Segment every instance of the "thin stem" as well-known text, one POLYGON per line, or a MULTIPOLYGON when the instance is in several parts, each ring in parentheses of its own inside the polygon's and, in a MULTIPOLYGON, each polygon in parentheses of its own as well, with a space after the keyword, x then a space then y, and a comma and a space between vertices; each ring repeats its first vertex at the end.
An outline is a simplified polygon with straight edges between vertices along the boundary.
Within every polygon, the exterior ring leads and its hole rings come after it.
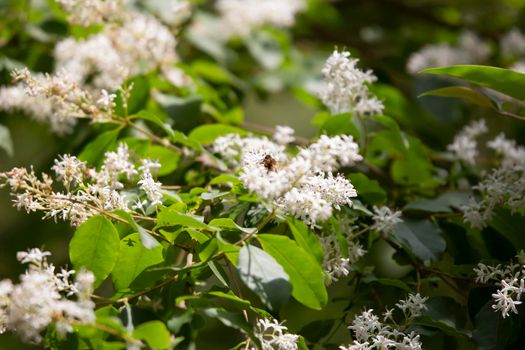
POLYGON ((255 230, 251 233, 248 234, 235 243, 235 245, 238 245, 250 239, 262 229, 263 229, 266 225, 273 217, 275 213, 274 209, 257 225, 256 230, 255 230))

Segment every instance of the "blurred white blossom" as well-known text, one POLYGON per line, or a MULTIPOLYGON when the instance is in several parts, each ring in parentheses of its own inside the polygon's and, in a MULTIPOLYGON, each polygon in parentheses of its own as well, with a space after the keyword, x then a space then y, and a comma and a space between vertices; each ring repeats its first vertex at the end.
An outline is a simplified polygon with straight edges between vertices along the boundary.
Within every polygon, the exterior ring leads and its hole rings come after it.
POLYGON ((216 4, 217 11, 219 12, 219 20, 221 29, 226 37, 231 37, 235 36, 244 37, 248 36, 254 30, 264 26, 272 26, 285 28, 290 27, 295 23, 295 15, 306 7, 306 2, 303 0, 218 0, 216 4))
POLYGON ((508 57, 512 58, 517 57, 522 57, 525 53, 525 38, 521 32, 518 28, 513 28, 504 35, 500 41, 500 50, 502 55, 508 57))
POLYGON ((17 333, 23 340, 38 343, 43 339, 40 334, 49 324, 54 324, 57 332, 63 336, 68 332, 73 332, 73 324, 87 324, 95 322, 94 304, 90 299, 93 289, 94 277, 91 272, 83 271, 76 273, 76 278, 74 282, 69 279, 75 272, 62 269, 60 273, 54 273, 55 267, 47 262, 46 258, 51 253, 42 251, 37 248, 33 248, 27 252, 19 252, 17 256, 18 260, 25 264, 29 264, 25 274, 20 276, 20 283, 16 284, 9 280, 0 280, 0 333, 11 331, 17 333), (67 296, 74 295, 76 300, 67 299, 67 296))
POLYGON ((291 143, 295 140, 294 133, 295 135, 295 130, 287 126, 276 125, 275 131, 273 135, 273 139, 277 144, 282 145, 286 145, 291 143))
POLYGON ((478 145, 476 139, 479 135, 487 132, 486 122, 482 119, 477 121, 473 121, 462 129, 454 138, 453 142, 447 146, 448 151, 452 152, 453 156, 457 159, 462 161, 470 165, 475 165, 475 159, 478 154, 478 145))
POLYGON ((499 166, 490 171, 486 172, 474 189, 478 191, 480 195, 478 199, 471 198, 468 204, 462 207, 465 221, 469 222, 472 227, 479 229, 485 227, 487 223, 491 220, 493 212, 497 207, 508 207, 513 213, 518 212, 523 212, 525 208, 525 147, 517 145, 514 141, 506 139, 504 135, 500 134, 494 139, 486 143, 487 147, 494 150, 501 157, 499 166))
POLYGON ((325 82, 325 86, 320 95, 321 100, 330 110, 332 114, 338 114, 348 112, 353 112, 359 115, 382 114, 384 107, 382 102, 368 90, 367 84, 371 84, 377 80, 371 70, 363 71, 357 68, 358 59, 349 58, 351 53, 347 51, 340 52, 335 50, 327 60, 322 70, 322 72, 325 82))
POLYGON ((481 40, 477 35, 469 31, 465 31, 460 36, 457 45, 453 46, 445 43, 433 44, 426 45, 421 49, 410 56, 407 63, 407 71, 414 74, 424 69, 438 67, 461 64, 471 64, 482 63, 490 57, 491 49, 489 45, 481 40))

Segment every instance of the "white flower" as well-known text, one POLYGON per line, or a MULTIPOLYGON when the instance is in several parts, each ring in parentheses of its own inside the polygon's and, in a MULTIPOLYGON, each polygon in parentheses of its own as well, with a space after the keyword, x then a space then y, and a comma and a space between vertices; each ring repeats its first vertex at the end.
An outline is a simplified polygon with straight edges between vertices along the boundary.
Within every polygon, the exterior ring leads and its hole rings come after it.
MULTIPOLYGON (((422 346, 418 336, 413 332, 406 334, 395 328, 397 324, 393 322, 394 326, 383 323, 379 320, 379 317, 374 314, 372 309, 364 311, 352 321, 352 325, 347 327, 353 331, 355 340, 351 345, 345 346, 340 346, 339 349, 344 350, 353 350, 364 349, 368 350, 377 349, 386 349, 390 348, 394 349, 411 350, 421 350, 422 346)), ((385 320, 391 319, 392 310, 387 310, 385 320)))
POLYGON ((408 318, 414 318, 420 316, 423 310, 427 309, 425 303, 428 299, 428 297, 423 297, 418 293, 414 294, 409 294, 407 300, 402 300, 398 303, 396 305, 399 309, 403 311, 408 318))
POLYGON ((305 0, 217 0, 216 7, 220 15, 219 21, 221 29, 226 37, 231 37, 235 36, 246 37, 254 30, 265 25, 269 25, 279 27, 289 27, 294 24, 296 14, 305 8, 305 0))
POLYGON ((74 186, 77 184, 82 183, 87 170, 86 163, 79 160, 77 157, 66 154, 65 155, 59 156, 59 158, 54 161, 55 165, 51 168, 56 174, 58 180, 61 180, 65 187, 74 186))
POLYGON ((393 232, 394 229, 397 224, 403 222, 401 218, 402 213, 399 211, 393 211, 389 208, 385 206, 379 207, 373 206, 374 215, 372 217, 374 221, 374 228, 379 231, 387 235, 393 232))
POLYGON ((318 140, 307 148, 300 151, 298 156, 307 160, 311 163, 314 171, 318 170, 321 171, 331 172, 340 167, 351 166, 363 159, 361 155, 358 154, 359 146, 353 141, 353 137, 349 135, 336 135, 332 137, 322 134, 318 140))
POLYGON ((28 263, 33 264, 39 266, 41 266, 44 261, 46 260, 46 256, 50 256, 51 254, 50 252, 46 251, 41 251, 41 250, 37 248, 33 248, 26 252, 25 251, 21 251, 17 253, 17 260, 24 264, 28 263))
POLYGON ((123 0, 56 0, 68 14, 68 20, 72 23, 84 26, 88 26, 97 24, 101 24, 110 19, 112 20, 116 20, 122 16, 122 8, 123 0))
POLYGON ((232 134, 217 138, 213 146, 213 151, 219 154, 235 167, 241 158, 241 172, 239 177, 249 191, 256 193, 262 198, 272 203, 275 208, 302 219, 309 225, 313 227, 319 223, 328 219, 332 214, 333 208, 338 209, 344 205, 352 205, 351 198, 358 196, 353 186, 346 178, 339 176, 334 177, 331 172, 339 167, 352 165, 363 158, 358 153, 358 146, 351 136, 341 135, 330 137, 323 135, 313 144, 307 148, 301 149, 295 158, 286 155, 284 146, 272 142, 264 137, 248 137, 242 138, 237 135, 232 134))
POLYGON ((484 120, 477 120, 479 121, 474 121, 463 128, 455 137, 452 144, 448 145, 447 149, 458 159, 464 161, 466 164, 473 165, 475 164, 475 159, 478 154, 477 145, 475 138, 484 133, 488 131, 484 120))
POLYGON ((462 33, 456 46, 452 46, 446 43, 432 44, 426 46, 411 55, 407 63, 407 71, 414 74, 426 68, 438 67, 461 64, 470 64, 481 63, 487 60, 491 53, 490 46, 484 42, 471 32, 467 31, 462 33))
POLYGON ((156 182, 149 171, 142 171, 141 178, 138 183, 140 187, 146 194, 152 205, 162 204, 163 199, 163 195, 161 189, 162 184, 160 182, 156 182))
POLYGON ((275 320, 265 319, 258 319, 255 330, 255 335, 261 343, 263 350, 297 350, 298 346, 297 343, 299 336, 294 334, 286 333, 287 328, 275 320))
POLYGON ((53 323, 60 335, 73 331, 72 324, 87 324, 95 321, 94 304, 89 298, 93 290, 92 284, 94 280, 92 273, 86 272, 77 275, 76 287, 72 288, 73 284, 68 279, 72 272, 63 270, 60 274, 54 275, 54 266, 48 264, 45 257, 51 254, 35 248, 27 252, 19 252, 18 257, 22 262, 30 264, 25 274, 20 277, 20 284, 15 284, 7 280, 0 282, 0 333, 6 330, 16 332, 23 340, 39 343, 42 339, 40 333, 49 325, 53 323), (61 292, 67 292, 76 296, 76 301, 67 299, 61 292))
POLYGON ((295 140, 294 133, 295 133, 294 129, 291 128, 287 126, 276 125, 275 132, 273 138, 276 143, 280 145, 286 145, 293 142, 295 140))
POLYGON ((522 57, 525 53, 525 38, 521 32, 518 28, 513 28, 503 36, 500 41, 500 50, 502 55, 508 57, 522 57))
POLYGON ((323 102, 330 110, 332 114, 338 114, 348 112, 354 112, 360 115, 381 114, 384 107, 382 103, 374 96, 369 91, 367 85, 376 81, 377 79, 371 71, 362 71, 357 68, 358 59, 350 59, 350 52, 346 51, 340 52, 335 50, 327 60, 322 71, 326 84, 320 96, 323 102))
POLYGON ((100 97, 96 102, 96 104, 108 108, 112 107, 114 105, 113 101, 116 97, 116 94, 109 94, 104 88, 103 90, 102 88, 100 97))

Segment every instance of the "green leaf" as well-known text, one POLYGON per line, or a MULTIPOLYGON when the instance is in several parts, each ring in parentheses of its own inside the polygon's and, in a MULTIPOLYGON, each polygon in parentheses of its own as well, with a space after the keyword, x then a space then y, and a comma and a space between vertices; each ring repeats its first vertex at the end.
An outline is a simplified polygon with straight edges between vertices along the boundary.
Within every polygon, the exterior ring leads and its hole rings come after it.
POLYGON ((394 230, 393 235, 401 244, 410 250, 419 258, 424 261, 437 261, 440 253, 444 251, 446 247, 446 242, 438 225, 428 220, 416 220, 403 218, 404 221, 396 225, 394 230))
POLYGON ((4 150, 10 158, 14 155, 14 150, 13 143, 9 129, 3 125, 0 124, 0 148, 4 150))
POLYGON ((117 91, 117 95, 115 99, 115 111, 118 115, 122 116, 131 115, 136 113, 145 107, 149 97, 149 90, 150 88, 148 79, 144 76, 137 76, 123 84, 126 86, 132 86, 129 97, 127 103, 127 111, 125 108, 123 101, 122 91, 120 90, 117 91))
POLYGON ((94 273, 96 279, 95 286, 98 286, 112 271, 118 257, 120 242, 118 232, 110 221, 102 216, 93 216, 81 225, 75 232, 69 246, 69 251, 70 259, 74 267, 77 271, 84 268, 94 273))
POLYGON ((463 99, 468 101, 476 105, 486 107, 493 108, 494 106, 491 100, 486 96, 480 92, 472 89, 468 87, 456 86, 452 86, 450 87, 446 87, 433 90, 424 93, 418 96, 420 97, 427 96, 454 97, 463 99))
POLYGON ((123 238, 120 242, 120 251, 118 259, 112 272, 112 279, 117 290, 122 290, 128 287, 139 274, 147 268, 162 262, 163 261, 162 248, 159 244, 154 248, 148 249, 141 243, 141 239, 139 233, 134 233, 123 238))
POLYGON ((222 308, 207 308, 202 310, 203 314, 209 317, 218 319, 220 321, 225 325, 232 328, 237 329, 246 333, 249 334, 252 332, 252 328, 250 324, 248 324, 241 313, 236 313, 227 311, 222 308))
POLYGON ((249 234, 253 233, 258 229, 254 228, 248 228, 242 227, 238 225, 230 218, 218 218, 210 221, 208 225, 212 227, 215 227, 221 229, 239 231, 249 234))
POLYGON ((354 173, 347 176, 348 178, 354 186, 357 192, 359 197, 363 199, 364 201, 372 204, 383 203, 387 200, 387 194, 385 190, 380 186, 378 181, 369 179, 367 176, 361 173, 354 173))
POLYGON ((222 67, 210 61, 200 60, 195 60, 191 65, 193 72, 198 75, 209 81, 216 83, 223 84, 235 84, 239 83, 238 79, 232 74, 226 70, 222 67))
POLYGON ((320 128, 320 132, 324 132, 328 135, 348 134, 354 136, 355 138, 359 138, 360 134, 356 126, 352 121, 352 115, 348 113, 344 113, 346 114, 333 115, 324 121, 320 128))
POLYGON ((459 65, 455 66, 451 66, 427 69, 420 73, 443 75, 462 79, 470 83, 483 87, 490 88, 497 91, 520 100, 525 100, 525 74, 512 70, 489 66, 471 65, 459 65))
POLYGON ((200 124, 199 119, 201 115, 202 103, 202 98, 199 96, 195 96, 179 97, 160 93, 156 93, 155 96, 156 101, 160 104, 168 115, 174 122, 174 127, 180 131, 187 132, 193 128, 200 124))
POLYGON ((236 133, 243 137, 248 133, 244 130, 233 126, 222 124, 206 124, 196 128, 192 130, 188 136, 190 138, 201 143, 203 145, 207 145, 212 144, 217 137, 232 133, 236 133))
POLYGON ((502 350, 507 349, 507 345, 509 345, 512 333, 512 317, 507 318, 503 318, 500 313, 495 311, 492 307, 493 300, 490 300, 479 310, 474 319, 475 328, 472 334, 474 341, 478 347, 477 350, 502 350))
POLYGON ((160 321, 149 321, 138 326, 133 332, 133 337, 140 339, 145 340, 150 347, 155 350, 160 350, 169 348, 170 344, 170 334, 165 324, 160 321))
POLYGON ((154 113, 150 111, 146 110, 142 110, 137 113, 129 117, 131 119, 139 119, 151 122, 166 132, 166 134, 172 137, 174 132, 169 124, 168 124, 160 118, 154 113))
POLYGON ((157 217, 157 223, 156 227, 173 226, 180 226, 210 231, 215 231, 212 228, 196 218, 187 214, 183 214, 172 208, 168 207, 160 211, 157 217))
POLYGON ((407 204, 403 209, 403 211, 420 211, 437 213, 440 212, 452 212, 452 209, 460 209, 462 205, 467 205, 470 195, 472 194, 464 192, 458 192, 450 191, 442 194, 436 198, 430 199, 419 199, 413 202, 407 204))
POLYGON ((525 249, 525 236, 523 230, 525 226, 525 217, 521 215, 517 214, 512 214, 509 210, 505 209, 495 209, 492 219, 489 225, 496 230, 503 236, 511 242, 516 249, 525 249))
POLYGON ((277 310, 288 301, 292 287, 290 284, 290 278, 281 265, 270 255, 261 249, 251 245, 245 245, 240 250, 238 256, 238 268, 240 276, 246 286, 256 293, 264 304, 273 310, 277 310))
POLYGON ((321 265, 324 258, 324 252, 322 246, 317 237, 309 228, 308 226, 301 221, 293 218, 288 218, 287 221, 293 236, 297 244, 306 251, 310 253, 321 265))
POLYGON ((292 296, 304 305, 313 309, 320 310, 327 302, 328 297, 323 277, 323 270, 318 262, 302 248, 286 236, 267 234, 259 234, 257 238, 265 251, 269 253, 284 269, 290 277, 290 281, 293 287, 292 292, 292 296))
POLYGON ((79 155, 78 158, 91 164, 95 164, 102 158, 104 153, 112 146, 114 145, 122 128, 118 126, 118 128, 111 130, 105 132, 97 136, 94 140, 87 144, 79 155))
POLYGON ((132 228, 136 230, 140 236, 141 241, 144 247, 148 249, 152 249, 153 248, 159 246, 159 244, 155 238, 151 235, 141 226, 136 222, 130 214, 122 210, 116 210, 115 213, 126 220, 132 228))
POLYGON ((373 275, 369 274, 370 275, 366 275, 363 279, 363 282, 367 283, 371 283, 374 282, 382 285, 395 287, 404 290, 408 292, 412 292, 409 286, 404 282, 402 280, 386 278, 378 278, 373 275))

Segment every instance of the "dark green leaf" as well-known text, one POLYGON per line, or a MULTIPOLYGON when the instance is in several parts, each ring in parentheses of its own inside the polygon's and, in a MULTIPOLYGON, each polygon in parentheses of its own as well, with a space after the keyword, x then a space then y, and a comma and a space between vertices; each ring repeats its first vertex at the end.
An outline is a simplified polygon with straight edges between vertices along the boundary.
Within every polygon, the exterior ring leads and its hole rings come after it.
POLYGON ((452 97, 461 98, 470 102, 474 104, 479 105, 485 107, 494 108, 492 101, 486 96, 480 92, 472 89, 468 87, 457 86, 453 86, 449 87, 441 88, 437 89, 426 92, 420 95, 420 97, 425 96, 429 96, 452 97))
POLYGON ((393 235, 399 242, 411 251, 422 260, 429 260, 434 261, 438 260, 439 254, 445 250, 446 246, 446 242, 442 235, 442 231, 438 225, 428 220, 415 220, 404 218, 402 223, 398 223, 395 227, 393 235))
POLYGON ((361 173, 354 173, 347 176, 348 178, 354 186, 357 192, 359 197, 363 199, 366 202, 374 204, 386 202, 387 197, 386 191, 380 186, 378 181, 369 179, 367 176, 361 173))
POLYGON ((96 164, 103 156, 106 151, 115 144, 116 141, 121 130, 121 127, 105 132, 96 137, 94 140, 87 144, 79 155, 78 158, 91 164, 96 164))
POLYGON ((227 311, 221 308, 207 308, 202 310, 203 314, 207 316, 212 318, 216 318, 228 327, 234 328, 249 334, 252 332, 252 328, 250 324, 248 324, 241 313, 236 313, 227 311))
POLYGON ((512 335, 512 317, 507 318, 503 318, 500 313, 495 311, 492 307, 492 300, 484 305, 475 316, 474 321, 475 327, 472 335, 474 341, 478 347, 477 350, 502 350, 507 349, 512 335))
POLYGON ((525 237, 524 233, 525 223, 525 217, 519 214, 512 214, 509 210, 505 209, 496 209, 489 225, 496 230, 513 244, 516 249, 525 249, 525 237))

